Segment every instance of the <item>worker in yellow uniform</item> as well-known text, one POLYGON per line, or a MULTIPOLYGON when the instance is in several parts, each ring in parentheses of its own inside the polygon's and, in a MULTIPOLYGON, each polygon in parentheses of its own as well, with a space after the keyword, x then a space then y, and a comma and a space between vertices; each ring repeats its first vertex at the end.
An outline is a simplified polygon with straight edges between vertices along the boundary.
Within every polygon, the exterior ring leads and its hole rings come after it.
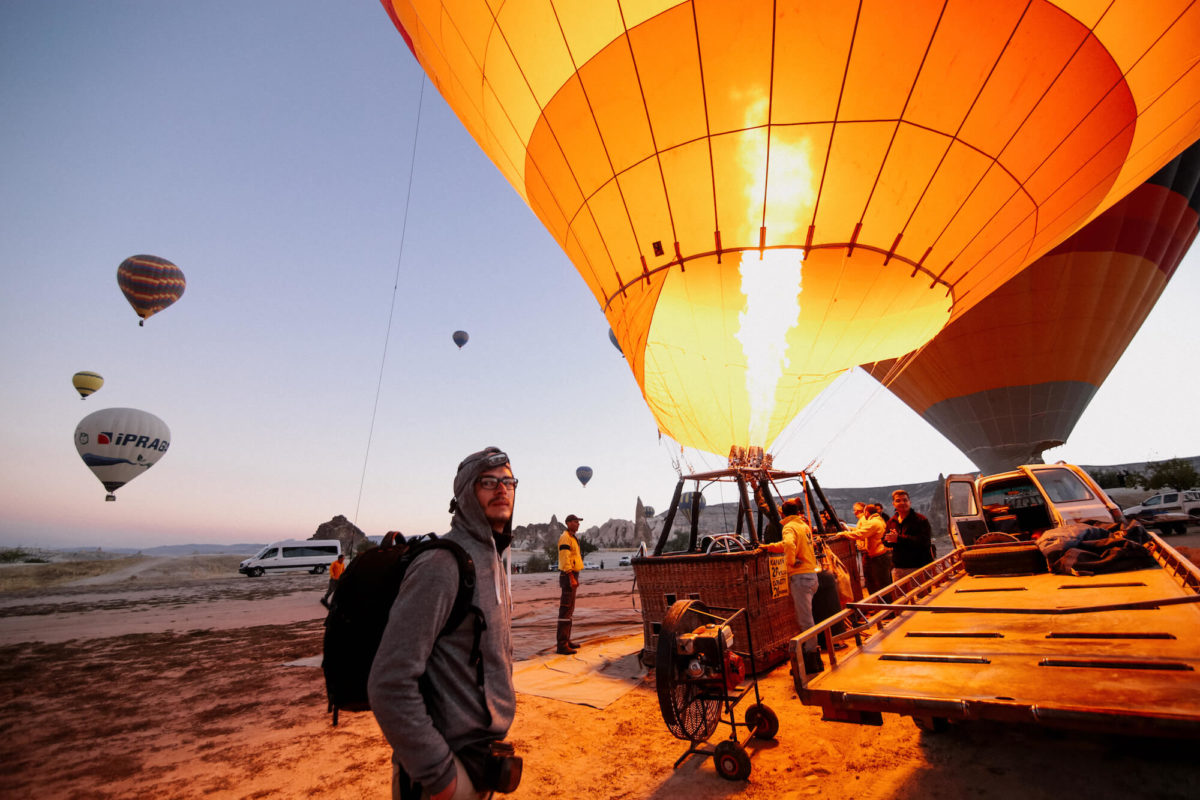
MULTIPOLYGON (((812 534, 811 528, 801 513, 802 506, 799 498, 791 498, 784 501, 781 507, 782 521, 782 541, 764 545, 765 549, 771 552, 784 554, 788 572, 789 589, 799 627, 802 632, 814 626, 814 620, 812 603, 818 587, 817 566, 811 538, 812 534)), ((805 669, 810 673, 822 671, 823 665, 815 639, 804 642, 805 669)))
POLYGON ((570 639, 576 595, 579 584, 579 575, 584 566, 577 535, 578 528, 582 518, 572 514, 565 518, 566 529, 559 538, 558 549, 561 596, 557 626, 556 645, 556 653, 566 655, 573 654, 578 651, 579 645, 570 639))
POLYGON ((339 553, 337 559, 329 565, 330 578, 327 590, 320 602, 328 608, 329 606, 329 598, 337 588, 338 582, 345 569, 345 565, 344 554, 339 553))

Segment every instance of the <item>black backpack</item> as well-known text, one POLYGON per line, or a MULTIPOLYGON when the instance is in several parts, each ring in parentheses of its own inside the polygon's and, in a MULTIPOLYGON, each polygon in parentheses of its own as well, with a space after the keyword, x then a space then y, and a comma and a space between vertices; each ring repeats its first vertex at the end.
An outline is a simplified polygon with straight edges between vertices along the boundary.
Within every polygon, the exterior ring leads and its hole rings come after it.
POLYGON ((458 628, 470 613, 475 617, 474 642, 470 658, 476 668, 478 685, 483 687, 483 668, 480 646, 482 632, 486 627, 481 610, 472 603, 476 580, 474 563, 469 554, 456 542, 430 534, 405 542, 394 543, 389 540, 358 555, 347 567, 338 582, 325 623, 324 650, 322 665, 333 726, 338 725, 338 710, 357 711, 370 710, 367 685, 372 663, 381 641, 391 608, 408 568, 417 555, 434 548, 446 549, 455 555, 458 564, 459 586, 449 619, 438 635, 442 636, 458 628))

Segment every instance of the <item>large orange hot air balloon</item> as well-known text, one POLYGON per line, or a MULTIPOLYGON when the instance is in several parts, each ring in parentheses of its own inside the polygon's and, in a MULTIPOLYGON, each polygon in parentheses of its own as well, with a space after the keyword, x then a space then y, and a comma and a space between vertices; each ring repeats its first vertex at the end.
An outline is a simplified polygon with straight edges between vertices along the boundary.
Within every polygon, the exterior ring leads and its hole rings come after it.
POLYGON ((382 0, 393 22, 460 120, 558 241, 599 302, 660 429, 683 444, 724 455, 732 444, 768 446, 796 413, 838 374, 854 365, 902 355, 924 343, 946 324, 1136 186, 1200 135, 1200 4, 1138 0, 999 0, 976 2, 861 0, 505 0, 382 0))
POLYGON ((1195 144, 1110 209, 1016 276, 942 331, 929 345, 907 358, 866 367, 986 472, 1002 472, 1021 464, 1040 462, 1042 450, 1063 444, 1091 400, 1155 304, 1197 234, 1200 205, 1200 144, 1195 144))

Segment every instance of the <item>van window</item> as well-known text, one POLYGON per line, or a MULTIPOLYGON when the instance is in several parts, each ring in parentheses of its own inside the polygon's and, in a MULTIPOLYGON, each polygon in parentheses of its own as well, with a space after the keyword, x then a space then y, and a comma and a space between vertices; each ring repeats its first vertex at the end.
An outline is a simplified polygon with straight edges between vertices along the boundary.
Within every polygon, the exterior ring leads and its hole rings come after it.
POLYGON ((1163 495, 1163 503, 1174 503, 1178 502, 1178 493, 1172 493, 1163 495))
POLYGON ((1093 494, 1073 471, 1066 469, 1037 470, 1036 476, 1053 503, 1062 503, 1083 501, 1093 499, 1093 494))
POLYGON ((275 557, 277 554, 277 549, 272 547, 267 547, 256 556, 254 557, 257 559, 265 559, 275 557))
POLYGON ((952 516, 972 516, 978 514, 972 485, 964 481, 952 481, 948 488, 950 503, 950 512, 952 516))
POLYGON ((1153 506, 1162 503, 1162 496, 1156 495, 1149 498, 1144 502, 1143 506, 1153 506))
POLYGON ((320 557, 324 556, 336 558, 337 554, 337 547, 331 545, 327 546, 291 546, 283 548, 283 558, 320 557))

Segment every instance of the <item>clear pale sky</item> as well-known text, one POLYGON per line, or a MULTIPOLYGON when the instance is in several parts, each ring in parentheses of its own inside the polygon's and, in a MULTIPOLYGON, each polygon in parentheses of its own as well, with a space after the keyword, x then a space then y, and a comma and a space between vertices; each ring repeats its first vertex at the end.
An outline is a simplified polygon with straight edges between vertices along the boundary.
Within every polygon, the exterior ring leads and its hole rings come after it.
MULTIPOLYGON (((515 515, 519 525, 577 513, 588 527, 613 517, 632 518, 637 496, 662 511, 675 485, 678 446, 662 441, 625 362, 608 341, 606 320, 566 257, 426 83, 417 127, 421 71, 376 0, 230 0, 193 3, 11 0, 0 5, 0 319, 4 456, 0 461, 0 545, 121 546, 307 538, 320 523, 342 513, 369 533, 445 531, 453 470, 464 454, 493 443, 509 451, 520 482, 515 515), (171 426, 172 447, 156 466, 104 503, 104 490, 76 454, 72 435, 79 418, 116 405, 146 409, 171 426), (174 260, 188 276, 185 297, 142 327, 115 284, 120 261, 143 252, 174 260), (78 369, 100 372, 107 384, 84 402, 69 384, 78 369), (402 234, 415 132, 417 139, 406 234, 402 234), (574 477, 581 463, 596 471, 585 490, 574 477), (398 262, 399 281, 390 338, 386 336, 398 262), (450 340, 456 328, 472 338, 460 352, 450 340)), ((1200 258, 1194 250, 1065 445, 1045 458, 1105 464, 1198 454, 1200 258)), ((855 372, 818 400, 776 446, 776 463, 793 469, 815 464, 823 485, 847 487, 919 481, 974 467, 958 450, 871 379, 855 372)), ((723 460, 688 450, 682 468, 717 468, 723 460)))

